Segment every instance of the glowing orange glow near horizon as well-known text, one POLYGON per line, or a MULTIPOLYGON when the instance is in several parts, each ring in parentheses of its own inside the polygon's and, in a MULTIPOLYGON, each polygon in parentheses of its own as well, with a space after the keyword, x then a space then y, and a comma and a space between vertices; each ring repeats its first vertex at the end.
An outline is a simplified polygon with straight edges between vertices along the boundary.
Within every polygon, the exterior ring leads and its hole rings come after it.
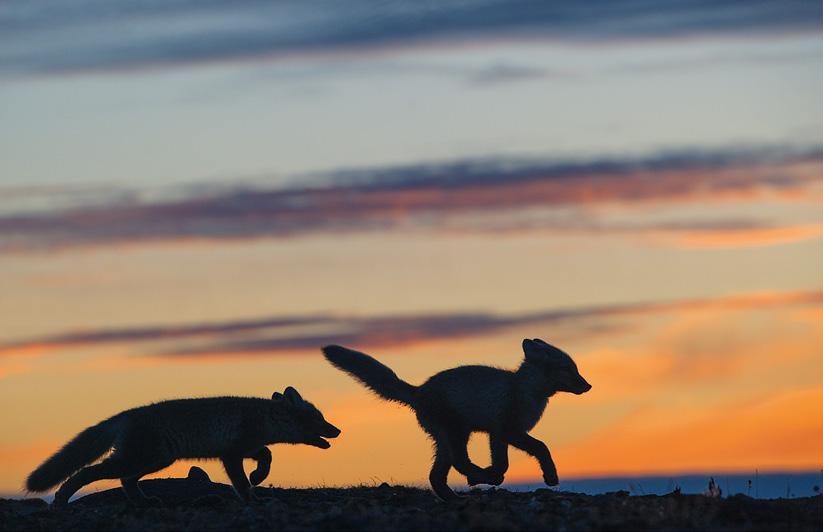
MULTIPOLYGON (((674 306, 664 313, 641 313, 630 318, 634 327, 564 342, 595 389, 583 396, 557 395, 533 433, 548 442, 563 478, 621 475, 816 469, 823 460, 820 443, 823 433, 819 348, 823 343, 823 305, 796 294, 758 294, 735 297, 715 304, 674 306)), ((351 485, 379 480, 425 485, 431 446, 407 409, 381 401, 326 364, 317 352, 276 357, 212 356, 199 360, 101 354, 47 377, 39 374, 5 376, 4 399, 19 393, 33 409, 39 402, 38 416, 50 419, 51 426, 30 426, 9 443, 0 444, 0 463, 4 463, 3 491, 17 493, 26 474, 76 432, 102 418, 134 405, 163 398, 231 393, 264 396, 286 385, 295 385, 345 431, 328 452, 297 446, 274 446, 275 466, 268 482, 281 486, 351 485), (39 392, 14 390, 14 378, 44 383, 39 392), (65 396, 68 383, 97 383, 80 395, 65 396), (126 383, 144 382, 151 376, 153 388, 126 388, 126 383), (70 415, 51 418, 63 409, 70 415)), ((516 340, 533 328, 519 329, 485 336, 427 342, 372 350, 411 383, 419 383, 435 371, 463 363, 485 363, 514 368, 520 361, 516 340)), ((536 462, 513 449, 507 482, 537 482, 541 476, 536 462)), ((226 481, 218 462, 181 462, 152 477, 184 475, 192 463, 206 469, 214 479, 226 481)), ((489 462, 485 437, 472 440, 471 453, 478 464, 489 462)), ((4 422, 21 430, 31 410, 6 411, 4 422)), ((70 355, 71 348, 65 347, 40 357, 45 368, 70 355)), ((553 325, 554 334, 560 337, 584 322, 553 325)), ((462 479, 453 473, 450 480, 460 487, 462 479)), ((625 314, 607 319, 625 323, 625 314)), ((116 485, 107 481, 91 489, 116 485)))

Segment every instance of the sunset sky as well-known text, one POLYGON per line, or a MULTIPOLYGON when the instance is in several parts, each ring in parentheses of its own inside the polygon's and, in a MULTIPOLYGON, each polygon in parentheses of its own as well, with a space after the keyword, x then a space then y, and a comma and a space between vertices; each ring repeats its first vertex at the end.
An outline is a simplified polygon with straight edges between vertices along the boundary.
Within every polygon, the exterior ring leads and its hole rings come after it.
MULTIPOLYGON (((409 410, 380 400, 323 360, 319 347, 336 342, 371 353, 415 385, 441 369, 476 363, 515 368, 522 360, 521 339, 539 337, 568 351, 594 389, 584 396, 556 395, 533 434, 549 444, 562 479, 621 474, 821 470, 823 457, 823 3, 799 1, 662 2, 649 0, 565 4, 493 0, 418 2, 138 2, 82 0, 73 2, 5 2, 0 7, 0 421, 0 493, 20 495, 26 474, 80 430, 126 408, 169 398, 224 395, 266 396, 293 385, 344 432, 329 450, 275 445, 270 483, 279 486, 345 485, 380 482, 426 484, 432 448, 409 410)), ((539 481, 537 462, 514 449, 507 482, 539 481)), ((476 436, 470 448, 475 462, 487 464, 486 437, 476 436)), ((223 481, 219 462, 200 464, 223 481)), ((157 475, 185 473, 183 461, 157 475)))

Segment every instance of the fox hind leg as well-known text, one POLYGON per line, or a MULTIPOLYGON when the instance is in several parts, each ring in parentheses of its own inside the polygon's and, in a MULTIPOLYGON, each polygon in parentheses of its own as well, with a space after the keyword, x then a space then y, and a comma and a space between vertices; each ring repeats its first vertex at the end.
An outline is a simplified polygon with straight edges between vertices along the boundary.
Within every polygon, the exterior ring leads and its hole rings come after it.
POLYGON ((136 506, 162 506, 162 500, 154 495, 150 497, 145 495, 139 486, 138 482, 141 477, 147 474, 155 472, 165 468, 172 464, 173 460, 167 460, 163 461, 159 461, 142 469, 140 473, 126 477, 120 478, 122 488, 130 502, 136 506))
MULTIPOLYGON (((98 480, 107 479, 121 479, 135 477, 135 485, 137 478, 143 475, 167 467, 168 463, 156 468, 147 468, 143 465, 136 465, 125 460, 116 453, 99 463, 83 468, 64 482, 55 494, 54 503, 56 507, 65 506, 72 495, 85 486, 98 480)), ((127 497, 130 492, 126 491, 127 497)))
MULTIPOLYGON (((453 465, 452 446, 449 442, 449 433, 443 428, 443 424, 423 414, 420 409, 415 410, 420 425, 431 438, 434 445, 434 458, 429 475, 429 481, 434 492, 442 501, 452 501, 460 498, 449 487, 447 481, 448 474, 453 465)), ((468 437, 467 433, 466 442, 468 437)))
POLYGON ((472 463, 468 455, 467 446, 470 435, 468 431, 455 431, 453 430, 448 433, 448 441, 450 453, 452 458, 453 466, 458 472, 467 477, 470 485, 485 483, 485 473, 484 469, 472 463))
POLYGON ((121 478, 121 485, 129 501, 138 506, 150 506, 159 505, 160 499, 156 497, 147 497, 139 486, 138 483, 140 476, 132 476, 130 477, 121 478))
POLYGON ((260 484, 269 474, 272 460, 271 450, 264 446, 246 456, 249 458, 253 458, 257 463, 257 468, 250 473, 249 478, 251 485, 256 486, 260 484))
POLYGON ((452 466, 451 455, 447 444, 441 440, 435 439, 435 454, 434 461, 429 476, 431 486, 436 495, 445 501, 451 501, 460 498, 448 487, 447 480, 448 473, 452 466))

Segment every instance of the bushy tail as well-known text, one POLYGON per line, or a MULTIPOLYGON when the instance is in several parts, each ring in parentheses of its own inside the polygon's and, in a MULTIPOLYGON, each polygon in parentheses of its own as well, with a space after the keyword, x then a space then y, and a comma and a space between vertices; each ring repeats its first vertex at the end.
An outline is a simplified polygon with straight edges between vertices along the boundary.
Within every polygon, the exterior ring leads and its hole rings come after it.
POLYGON ((30 474, 26 482, 26 489, 31 492, 44 492, 55 486, 81 468, 87 464, 97 459, 112 447, 116 434, 116 426, 113 419, 109 419, 87 429, 79 434, 48 459, 30 474))
POLYGON ((331 345, 323 348, 324 355, 334 366, 351 375, 367 387, 385 399, 412 406, 413 399, 416 387, 400 379, 392 370, 366 354, 335 345, 331 345))

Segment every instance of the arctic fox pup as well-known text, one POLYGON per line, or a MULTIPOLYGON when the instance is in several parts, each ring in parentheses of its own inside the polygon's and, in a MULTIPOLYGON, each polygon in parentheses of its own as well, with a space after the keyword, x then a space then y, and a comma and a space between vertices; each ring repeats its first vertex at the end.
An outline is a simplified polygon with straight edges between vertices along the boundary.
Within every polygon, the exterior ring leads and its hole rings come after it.
POLYGON ((469 485, 484 484, 501 485, 508 466, 508 445, 513 445, 539 460, 545 482, 549 485, 558 485, 557 471, 547 446, 528 434, 541 417, 550 396, 560 391, 582 394, 590 390, 591 386, 580 374, 574 361, 563 351, 539 339, 524 339, 522 345, 526 357, 516 372, 485 366, 462 366, 437 373, 420 386, 414 386, 402 380, 390 369, 368 355, 333 344, 322 349, 326 357, 336 367, 348 373, 383 398, 410 406, 414 410, 420 425, 434 439, 435 456, 429 477, 434 492, 445 501, 457 496, 447 485, 447 475, 451 467, 467 477, 469 485), (492 464, 484 469, 470 462, 466 447, 470 434, 477 431, 489 433, 492 464))
POLYGON ((331 446, 324 438, 336 438, 341 431, 326 421, 321 412, 290 386, 282 393, 275 392, 271 399, 244 397, 223 397, 169 400, 124 411, 83 431, 31 473, 26 482, 27 489, 32 492, 45 492, 68 477, 55 494, 54 506, 64 506, 76 491, 89 483, 103 479, 119 479, 129 500, 137 505, 158 504, 160 499, 146 497, 139 488, 138 481, 142 476, 162 469, 183 458, 220 458, 238 496, 247 501, 254 498, 250 484, 257 485, 266 478, 270 470, 271 454, 266 445, 278 443, 306 444, 325 449, 331 446), (257 467, 247 479, 242 462, 245 457, 257 460, 257 467), (112 448, 113 452, 99 463, 87 466, 112 448))

